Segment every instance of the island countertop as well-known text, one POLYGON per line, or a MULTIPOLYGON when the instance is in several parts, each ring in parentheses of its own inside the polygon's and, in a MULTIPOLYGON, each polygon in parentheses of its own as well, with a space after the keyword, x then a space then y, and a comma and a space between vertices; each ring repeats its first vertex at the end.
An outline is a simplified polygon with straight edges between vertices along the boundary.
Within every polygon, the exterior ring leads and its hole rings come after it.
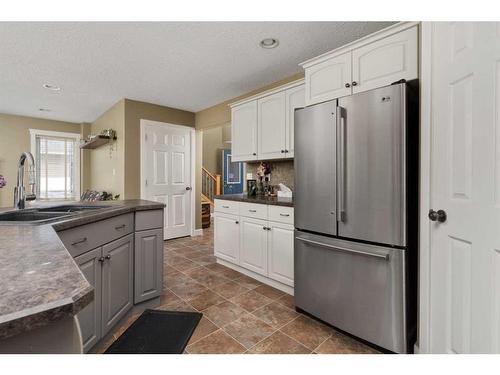
MULTIPOLYGON (((0 224, 0 339, 5 338, 46 325, 52 322, 74 315, 93 300, 93 288, 88 282, 59 238, 56 232, 130 212, 163 208, 165 204, 144 200, 123 200, 123 201, 89 202, 73 202, 73 204, 102 205, 111 207, 79 213, 71 217, 44 224, 0 224)), ((68 204, 67 203, 33 205, 28 208, 56 206, 68 204)), ((12 211, 12 208, 1 208, 0 212, 12 211)))
POLYGON ((266 196, 261 195, 253 196, 249 197, 246 193, 242 194, 233 194, 219 195, 214 197, 214 199, 237 201, 250 203, 272 205, 293 207, 294 206, 293 202, 293 198, 286 198, 266 196))

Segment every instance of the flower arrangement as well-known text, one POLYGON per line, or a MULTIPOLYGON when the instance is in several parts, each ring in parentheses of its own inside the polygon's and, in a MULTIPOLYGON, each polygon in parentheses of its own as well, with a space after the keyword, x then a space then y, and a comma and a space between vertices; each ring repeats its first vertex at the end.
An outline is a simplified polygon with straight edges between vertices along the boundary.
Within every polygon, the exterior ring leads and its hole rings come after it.
POLYGON ((6 186, 7 182, 4 176, 2 175, 0 175, 0 188, 2 188, 6 186))
POLYGON ((259 178, 260 181, 262 181, 266 178, 264 177, 268 175, 271 173, 271 168, 269 163, 267 162, 261 162, 258 168, 256 173, 259 178))

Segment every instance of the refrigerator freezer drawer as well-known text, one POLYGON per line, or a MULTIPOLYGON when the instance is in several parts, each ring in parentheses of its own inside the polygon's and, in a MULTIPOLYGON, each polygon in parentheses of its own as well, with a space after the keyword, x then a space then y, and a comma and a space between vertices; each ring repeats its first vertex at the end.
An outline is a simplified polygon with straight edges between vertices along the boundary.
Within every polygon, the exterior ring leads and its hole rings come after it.
POLYGON ((405 250, 355 243, 296 231, 295 240, 295 303, 297 307, 340 329, 386 349, 400 353, 407 352, 405 324, 405 250))

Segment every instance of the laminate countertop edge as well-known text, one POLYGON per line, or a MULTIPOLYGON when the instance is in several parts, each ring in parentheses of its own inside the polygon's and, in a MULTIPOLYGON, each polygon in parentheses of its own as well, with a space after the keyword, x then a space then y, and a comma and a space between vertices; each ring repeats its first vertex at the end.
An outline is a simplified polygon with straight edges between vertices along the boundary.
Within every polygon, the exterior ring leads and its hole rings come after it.
POLYGON ((246 194, 228 194, 224 195, 219 195, 214 197, 214 199, 243 202, 257 204, 274 205, 279 206, 294 207, 294 203, 293 198, 270 197, 268 196, 256 196, 250 197, 246 194))
MULTIPOLYGON (((75 315, 93 300, 94 291, 68 251, 59 238, 56 232, 131 212, 164 208, 164 204, 145 200, 125 200, 109 202, 73 202, 73 204, 98 205, 110 206, 99 210, 91 210, 60 221, 39 225, 17 224, 0 224, 0 340, 42 327, 56 321, 75 315)), ((28 208, 57 206, 68 203, 58 203, 34 205, 28 208)), ((0 212, 13 210, 0 208, 0 212)))

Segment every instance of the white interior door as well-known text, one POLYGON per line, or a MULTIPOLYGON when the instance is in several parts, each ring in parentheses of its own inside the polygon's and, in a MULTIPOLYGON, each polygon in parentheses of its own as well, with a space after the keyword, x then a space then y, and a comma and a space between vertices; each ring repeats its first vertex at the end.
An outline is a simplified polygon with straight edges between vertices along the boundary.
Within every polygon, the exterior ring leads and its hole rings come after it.
POLYGON ((431 89, 430 178, 430 209, 446 211, 446 222, 429 221, 430 252, 429 293, 429 351, 435 353, 500 353, 500 23, 433 23, 431 31, 432 51, 431 63, 432 85, 431 89))
POLYGON ((192 201, 191 168, 191 146, 192 129, 187 127, 151 121, 141 120, 141 133, 141 198, 165 203, 164 228, 164 239, 186 236, 191 235, 192 217, 192 201))

